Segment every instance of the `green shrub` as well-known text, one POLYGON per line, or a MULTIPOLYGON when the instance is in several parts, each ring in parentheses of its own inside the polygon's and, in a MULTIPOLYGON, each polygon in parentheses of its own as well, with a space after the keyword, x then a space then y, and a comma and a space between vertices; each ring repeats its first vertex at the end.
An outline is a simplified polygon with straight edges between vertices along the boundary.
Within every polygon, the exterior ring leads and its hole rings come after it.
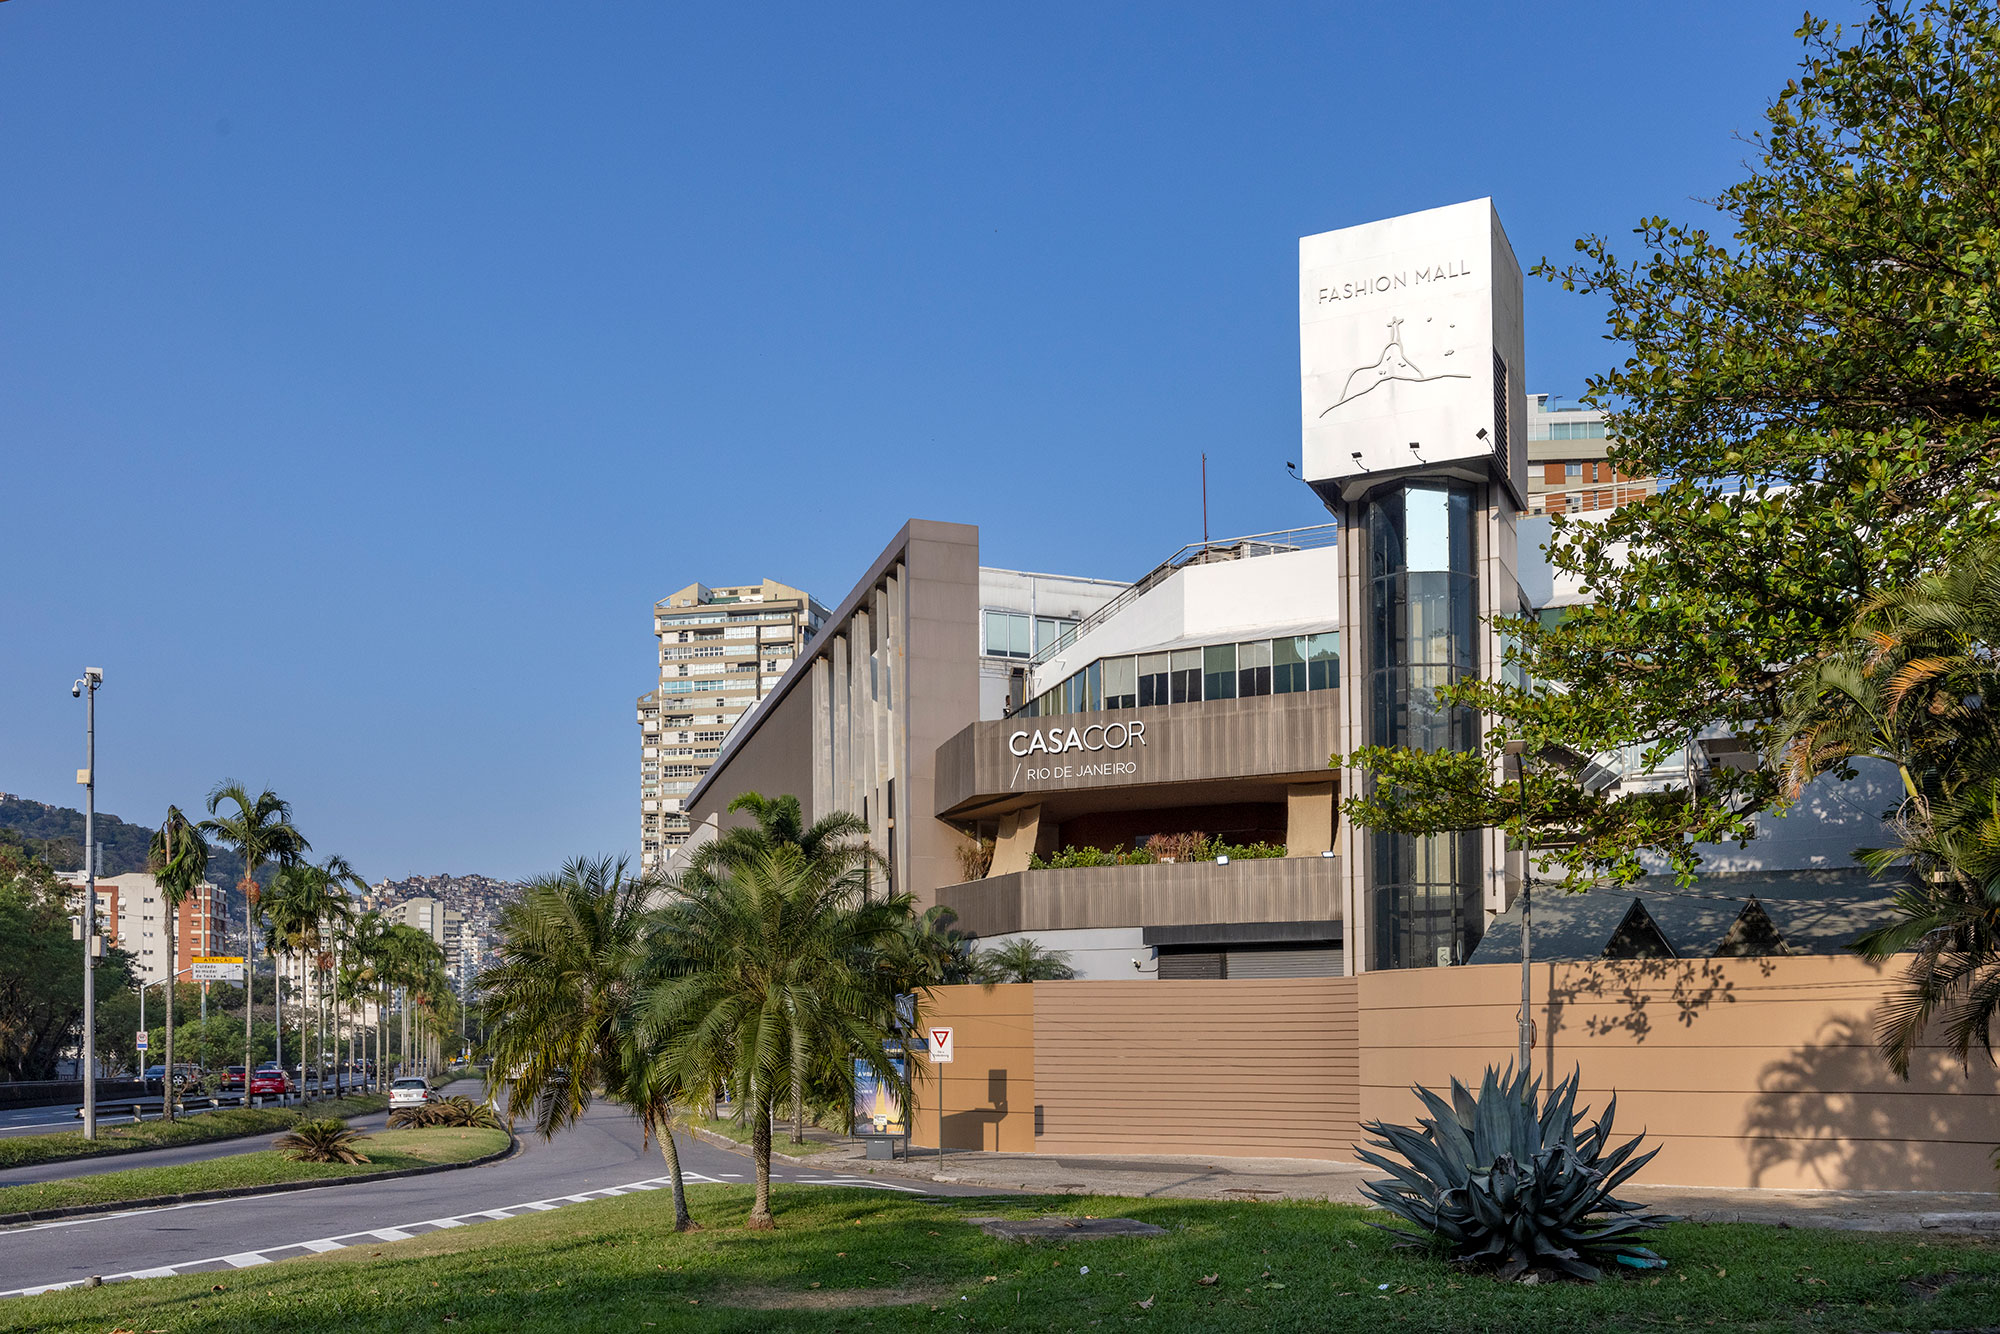
POLYGON ((476 1103, 463 1096, 454 1095, 434 1100, 417 1107, 399 1109, 391 1114, 387 1123, 390 1129, 455 1128, 502 1128, 501 1122, 493 1107, 483 1103, 476 1103))
POLYGON ((367 1137, 334 1117, 299 1122, 291 1130, 273 1140, 273 1147, 294 1162, 358 1164, 370 1161, 356 1146, 367 1137))
POLYGON ((1665 1261, 1629 1238, 1666 1221, 1612 1194, 1659 1151, 1635 1156, 1643 1134, 1608 1152, 1616 1100, 1613 1095, 1601 1120, 1586 1127, 1573 1107, 1581 1072, 1556 1085, 1538 1112, 1539 1080, 1487 1067, 1477 1098, 1453 1079, 1450 1102, 1419 1086, 1415 1091, 1431 1115, 1415 1129, 1372 1121, 1361 1128, 1376 1138, 1357 1157, 1389 1173, 1392 1179, 1361 1184, 1362 1193, 1421 1231, 1386 1230, 1422 1244, 1444 1243, 1457 1259, 1496 1266, 1502 1280, 1544 1268, 1593 1282, 1605 1263, 1643 1269, 1664 1267, 1665 1261))

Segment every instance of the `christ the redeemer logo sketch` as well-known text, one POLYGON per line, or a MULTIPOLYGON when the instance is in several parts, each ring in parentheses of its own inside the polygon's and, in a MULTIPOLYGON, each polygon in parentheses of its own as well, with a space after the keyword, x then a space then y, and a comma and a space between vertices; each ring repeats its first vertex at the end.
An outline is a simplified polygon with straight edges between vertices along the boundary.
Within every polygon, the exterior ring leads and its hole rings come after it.
POLYGON ((1469 374, 1453 373, 1424 374, 1409 361, 1403 350, 1400 331, 1402 317, 1393 317, 1388 324, 1390 337, 1378 360, 1373 364, 1356 369, 1348 376, 1339 399, 1319 414, 1322 418, 1333 410, 1365 395, 1382 384, 1394 381, 1417 383, 1450 378, 1470 379, 1469 374))

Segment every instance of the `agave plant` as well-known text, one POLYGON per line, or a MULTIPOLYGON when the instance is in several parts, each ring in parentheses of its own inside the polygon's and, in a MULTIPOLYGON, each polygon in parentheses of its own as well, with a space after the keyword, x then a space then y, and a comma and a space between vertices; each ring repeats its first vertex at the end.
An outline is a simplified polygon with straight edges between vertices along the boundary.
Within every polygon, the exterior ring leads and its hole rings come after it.
POLYGON ((1603 1264, 1645 1269, 1664 1267, 1666 1261, 1630 1238, 1667 1220, 1612 1194, 1659 1151, 1637 1154, 1643 1135, 1607 1152, 1615 1111, 1615 1095, 1600 1120, 1586 1127, 1574 1105, 1581 1071, 1554 1086, 1538 1109, 1540 1082, 1510 1068, 1503 1074, 1488 1066, 1477 1098, 1454 1078, 1449 1101, 1421 1087, 1414 1090, 1430 1114, 1416 1129, 1377 1122, 1362 1125, 1376 1151, 1356 1149, 1360 1159, 1391 1174, 1391 1180, 1364 1183, 1361 1188, 1374 1202, 1423 1230, 1382 1229, 1421 1244, 1447 1243, 1455 1258, 1497 1266, 1497 1277, 1512 1280, 1531 1270, 1555 1270, 1589 1282, 1600 1278, 1603 1264))
POLYGON ((335 1117, 301 1121, 273 1141, 273 1147, 291 1160, 300 1162, 355 1164, 368 1162, 369 1158, 356 1147, 366 1137, 335 1117))

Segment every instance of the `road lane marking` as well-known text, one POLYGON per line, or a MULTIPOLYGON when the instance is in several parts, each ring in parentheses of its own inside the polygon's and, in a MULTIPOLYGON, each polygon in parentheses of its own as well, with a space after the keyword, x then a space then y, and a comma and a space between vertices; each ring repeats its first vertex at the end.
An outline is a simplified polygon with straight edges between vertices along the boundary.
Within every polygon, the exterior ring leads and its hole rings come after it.
MULTIPOLYGON (((367 1229, 316 1240, 270 1246, 258 1252, 247 1252, 101 1276, 101 1282, 113 1282, 184 1275, 223 1265, 238 1269, 273 1263, 271 1253, 289 1251, 324 1253, 353 1246, 411 1239, 426 1232, 471 1225, 478 1220, 499 1221, 528 1212, 552 1212, 567 1203, 578 1203, 671 1186, 671 1177, 663 1176, 582 1193, 526 1202, 516 1205, 376 1229, 367 1229)), ((779 1183, 839 1186, 889 1190, 921 1195, 928 1192, 905 1185, 868 1178, 838 1177, 779 1177, 779 1183)), ((88 1280, 76 1279, 0 1291, 0 1297, 28 1296, 80 1286, 88 1280)), ((214 1204, 220 1201, 206 1201, 64 1221, 77 1223, 214 1204)), ((683 1181, 690 1184, 732 1184, 717 1177, 697 1172, 683 1172, 683 1181)), ((9 1231, 30 1231, 49 1224, 26 1227, 9 1231)))

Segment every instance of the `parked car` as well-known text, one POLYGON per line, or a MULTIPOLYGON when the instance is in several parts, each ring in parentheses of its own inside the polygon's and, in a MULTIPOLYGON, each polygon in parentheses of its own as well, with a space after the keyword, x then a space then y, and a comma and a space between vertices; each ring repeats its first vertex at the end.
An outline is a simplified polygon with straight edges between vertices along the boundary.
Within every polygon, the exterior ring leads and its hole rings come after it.
POLYGON ((433 1095, 427 1080, 421 1077, 401 1077, 392 1082, 389 1096, 391 1108, 419 1106, 431 1100, 433 1095))
POLYGON ((291 1085, 286 1073, 278 1068, 259 1068, 251 1077, 249 1091, 252 1096, 275 1096, 288 1094, 291 1090, 291 1085))
POLYGON ((228 1092, 232 1091, 237 1092, 242 1091, 244 1084, 245 1067, 238 1065, 233 1065, 225 1068, 220 1077, 219 1086, 222 1091, 228 1092))

